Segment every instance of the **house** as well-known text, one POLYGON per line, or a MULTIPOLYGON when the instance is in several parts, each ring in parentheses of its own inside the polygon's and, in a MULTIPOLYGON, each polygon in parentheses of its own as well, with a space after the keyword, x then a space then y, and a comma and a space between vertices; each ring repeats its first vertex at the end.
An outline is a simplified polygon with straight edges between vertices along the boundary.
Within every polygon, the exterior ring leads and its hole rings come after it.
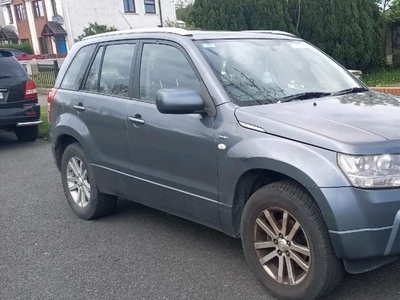
POLYGON ((63 0, 63 7, 65 23, 65 27, 68 34, 68 46, 71 46, 78 37, 83 32, 83 28, 87 27, 89 23, 94 23, 105 24, 111 26, 115 26, 117 29, 122 30, 133 28, 150 28, 159 26, 167 20, 176 21, 175 5, 174 0, 83 0, 63 0))
POLYGON ((61 10, 61 4, 62 0, 0 0, 0 12, 3 16, 8 30, 14 29, 14 34, 20 43, 29 43, 36 54, 46 54, 50 56, 64 56, 67 54, 66 37, 67 33, 60 23, 54 22, 53 18, 59 16, 58 10, 61 10))
POLYGON ((0 28, 4 27, 6 25, 3 13, 0 11, 0 28))
POLYGON ((0 43, 2 38, 5 43, 7 38, 5 34, 11 35, 14 41, 16 36, 19 42, 30 44, 36 54, 46 54, 52 57, 56 56, 61 57, 66 55, 77 39, 83 32, 84 28, 95 22, 103 25, 114 26, 120 30, 135 28, 157 27, 165 24, 167 20, 176 22, 175 5, 174 0, 0 0, 0 23, 3 17, 6 30, 0 33, 0 43))

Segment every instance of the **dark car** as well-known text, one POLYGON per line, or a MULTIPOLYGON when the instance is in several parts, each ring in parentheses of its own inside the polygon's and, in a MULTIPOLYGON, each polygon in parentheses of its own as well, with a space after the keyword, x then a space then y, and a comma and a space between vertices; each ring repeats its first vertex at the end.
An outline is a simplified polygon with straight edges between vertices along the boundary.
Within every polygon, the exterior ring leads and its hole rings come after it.
POLYGON ((116 206, 117 197, 123 197, 208 226, 241 240, 249 267, 270 293, 280 299, 316 299, 331 292, 341 281, 345 270, 350 273, 363 273, 397 259, 400 251, 400 98, 373 92, 347 70, 315 47, 291 34, 279 32, 191 32, 179 29, 158 28, 109 33, 87 38, 75 45, 62 67, 54 87, 49 96, 52 149, 68 202, 74 212, 83 219, 94 219, 111 213, 116 206))
POLYGON ((23 52, 23 51, 11 48, 2 48, 2 50, 7 51, 13 54, 14 57, 19 61, 26 61, 36 59, 44 59, 44 56, 35 54, 30 54, 23 52))
POLYGON ((38 97, 35 83, 29 77, 26 72, 10 52, 4 50, 0 50, 0 130, 14 131, 20 141, 33 141, 37 139, 38 135, 38 125, 41 123, 40 118, 40 107, 38 103, 38 97))

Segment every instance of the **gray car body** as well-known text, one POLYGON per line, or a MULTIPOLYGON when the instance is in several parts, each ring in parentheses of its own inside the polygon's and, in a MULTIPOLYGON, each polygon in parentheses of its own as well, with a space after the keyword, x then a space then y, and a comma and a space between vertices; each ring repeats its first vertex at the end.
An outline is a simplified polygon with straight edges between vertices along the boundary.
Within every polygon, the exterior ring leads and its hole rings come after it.
POLYGON ((76 44, 62 66, 55 86, 58 90, 52 107, 51 118, 51 141, 56 162, 59 167, 63 149, 69 142, 78 141, 89 156, 99 188, 103 192, 130 199, 214 228, 234 237, 240 237, 240 219, 246 200, 255 187, 280 179, 289 178, 301 184, 315 199, 323 215, 337 256, 344 260, 347 271, 357 273, 371 270, 395 259, 400 253, 400 189, 361 190, 353 187, 338 166, 336 153, 362 154, 400 153, 400 132, 396 124, 400 124, 400 100, 393 96, 369 92, 306 101, 258 106, 240 107, 233 103, 219 82, 205 58, 193 41, 235 38, 298 39, 284 34, 196 32, 191 36, 162 33, 135 33, 98 37, 76 44), (151 42, 172 43, 183 51, 204 84, 202 96, 206 103, 207 114, 173 115, 161 114, 154 104, 138 100, 138 81, 141 45, 144 40, 151 42), (128 41, 137 42, 134 79, 128 99, 75 90, 62 90, 60 86, 68 67, 78 50, 87 45, 128 41), (128 118, 144 119, 145 124, 136 124, 128 118), (84 105, 85 112, 74 110, 73 105, 84 105))

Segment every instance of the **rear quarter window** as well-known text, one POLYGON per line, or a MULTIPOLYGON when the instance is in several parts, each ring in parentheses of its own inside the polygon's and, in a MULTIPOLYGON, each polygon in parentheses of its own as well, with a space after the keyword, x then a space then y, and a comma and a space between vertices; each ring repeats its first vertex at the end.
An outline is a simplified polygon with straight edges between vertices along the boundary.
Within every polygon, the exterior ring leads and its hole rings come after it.
POLYGON ((0 51, 0 77, 8 77, 25 76, 26 74, 25 70, 22 67, 19 63, 10 52, 6 51, 0 51))
POLYGON ((83 79, 87 66, 96 46, 95 44, 87 46, 80 49, 75 56, 68 67, 60 87, 63 89, 74 90, 78 90, 83 79))

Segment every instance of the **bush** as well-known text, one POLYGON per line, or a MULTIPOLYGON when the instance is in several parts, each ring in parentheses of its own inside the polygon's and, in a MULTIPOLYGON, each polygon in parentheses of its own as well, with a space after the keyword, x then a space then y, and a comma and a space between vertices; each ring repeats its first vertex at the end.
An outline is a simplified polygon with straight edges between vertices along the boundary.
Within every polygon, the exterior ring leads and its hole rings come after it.
POLYGON ((5 44, 0 45, 0 48, 10 48, 14 49, 19 50, 28 54, 34 54, 33 49, 30 44, 26 43, 17 44, 13 43, 11 44, 5 44))

